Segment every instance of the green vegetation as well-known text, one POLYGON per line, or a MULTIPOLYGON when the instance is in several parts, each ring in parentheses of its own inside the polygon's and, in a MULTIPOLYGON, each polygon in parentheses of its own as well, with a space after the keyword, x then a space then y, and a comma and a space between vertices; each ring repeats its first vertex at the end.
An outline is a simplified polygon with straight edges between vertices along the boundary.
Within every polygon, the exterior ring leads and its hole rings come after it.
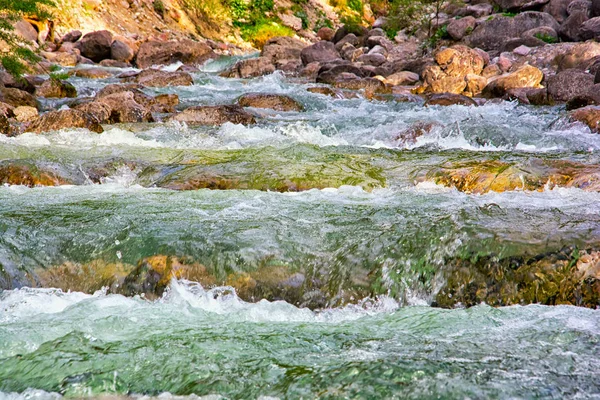
POLYGON ((154 0, 152 4, 153 8, 156 13, 162 17, 164 17, 165 7, 165 6, 162 0, 154 0))
POLYGON ((432 31, 432 24, 437 18, 443 8, 453 0, 391 0, 389 9, 388 22, 385 27, 386 34, 391 38, 395 37, 398 31, 405 30, 412 33, 422 28, 426 29, 430 37, 438 35, 436 41, 441 38, 437 31, 432 31))
POLYGON ((549 44, 557 43, 558 41, 559 40, 555 37, 554 36, 542 33, 537 33, 533 36, 549 44))
POLYGON ((518 13, 510 12, 504 12, 503 11, 502 16, 504 16, 512 18, 516 16, 517 14, 518 13))
POLYGON ((14 76, 19 77, 23 74, 28 71, 27 63, 32 62, 37 62, 39 59, 35 53, 24 45, 27 42, 15 34, 13 24, 24 16, 33 16, 42 19, 50 17, 48 9, 54 5, 53 0, 0 0, 0 40, 6 43, 8 47, 8 51, 0 54, 0 63, 4 69, 14 76))

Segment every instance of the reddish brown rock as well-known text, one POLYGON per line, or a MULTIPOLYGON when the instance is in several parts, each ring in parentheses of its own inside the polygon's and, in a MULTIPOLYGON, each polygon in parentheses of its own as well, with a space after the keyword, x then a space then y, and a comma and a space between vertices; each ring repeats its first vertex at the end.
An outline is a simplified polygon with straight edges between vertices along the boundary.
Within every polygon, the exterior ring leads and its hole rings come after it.
POLYGON ((138 68, 145 69, 155 65, 168 65, 178 62, 190 65, 199 65, 216 56, 211 47, 206 44, 186 39, 176 41, 163 42, 155 41, 149 41, 142 44, 139 50, 135 61, 138 68))
POLYGON ((99 62, 103 60, 111 57, 111 53, 112 33, 106 30, 91 32, 85 35, 76 43, 76 47, 80 50, 82 56, 87 58, 95 62, 99 62))
POLYGON ((25 131, 39 133, 70 128, 84 128, 97 133, 102 133, 103 129, 96 118, 91 115, 79 110, 68 109, 68 110, 51 111, 41 116, 30 124, 25 131))
POLYGON ((193 77, 188 73, 179 71, 173 72, 169 72, 156 69, 148 69, 141 72, 134 77, 127 80, 128 81, 140 84, 144 86, 153 87, 180 86, 189 86, 193 85, 193 77))
POLYGON ((237 101, 240 106, 245 107, 265 108, 280 111, 302 111, 303 107, 299 102, 288 96, 276 94, 256 93, 249 93, 241 96, 237 101))
POLYGON ((46 81, 40 86, 36 90, 36 95, 41 97, 52 98, 73 98, 77 97, 77 92, 75 87, 71 84, 65 81, 61 81, 56 79, 51 78, 46 81))
POLYGON ((470 106, 477 106, 477 104, 474 100, 469 97, 462 95, 451 93, 442 93, 438 94, 434 94, 428 97, 427 101, 425 103, 426 106, 436 105, 445 106, 457 105, 470 106))
POLYGON ((243 110, 242 106, 234 105, 221 105, 219 106, 199 106, 191 107, 176 115, 170 118, 170 120, 192 124, 203 125, 221 125, 227 122, 246 125, 256 123, 255 118, 250 114, 243 110))

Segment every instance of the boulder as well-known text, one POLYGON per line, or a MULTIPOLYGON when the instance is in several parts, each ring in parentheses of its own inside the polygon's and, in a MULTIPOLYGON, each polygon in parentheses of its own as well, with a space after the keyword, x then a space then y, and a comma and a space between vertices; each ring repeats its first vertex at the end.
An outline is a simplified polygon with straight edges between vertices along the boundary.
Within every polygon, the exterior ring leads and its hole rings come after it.
POLYGON ((426 101, 424 105, 427 106, 437 105, 444 106, 456 105, 471 106, 477 106, 477 104, 474 100, 469 97, 463 95, 451 93, 437 93, 429 96, 426 101))
POLYGON ((495 78, 492 78, 483 91, 482 94, 487 97, 502 97, 510 89, 531 87, 535 88, 540 87, 540 84, 544 76, 542 71, 535 67, 529 65, 525 65, 514 72, 508 73, 495 78))
POLYGON ((85 35, 76 43, 76 47, 80 50, 82 56, 87 58, 97 63, 105 59, 111 58, 111 53, 112 33, 106 30, 91 32, 85 35))
POLYGON ((247 93, 238 98, 237 104, 243 107, 265 108, 280 111, 303 111, 304 107, 299 102, 288 96, 276 94, 256 93, 247 93))
POLYGON ((128 63, 123 62, 111 59, 105 59, 99 63, 100 66, 112 68, 128 68, 132 66, 128 63))
POLYGON ((105 69, 101 68, 94 67, 92 68, 83 68, 74 70, 75 76, 83 78, 92 79, 104 79, 113 77, 114 75, 113 73, 105 69))
POLYGON ((360 42, 359 38, 355 35, 351 33, 350 33, 343 38, 337 42, 335 44, 335 48, 338 52, 341 49, 344 44, 348 43, 356 47, 360 47, 360 42))
POLYGON ((17 160, 7 160, 0 163, 0 184, 15 185, 19 185, 31 187, 44 186, 55 186, 72 184, 72 182, 56 173, 53 168, 49 168, 41 165, 34 165, 17 160))
POLYGON ((531 29, 546 26, 547 26, 559 32, 559 25, 550 14, 540 12, 529 11, 518 14, 514 17, 496 15, 492 19, 481 22, 466 39, 466 40, 471 47, 478 47, 484 50, 497 50, 502 48, 507 41, 511 39, 520 38, 523 33, 531 29))
POLYGON ((600 16, 600 0, 592 0, 591 11, 591 17, 596 17, 600 16))
POLYGON ((503 98, 510 101, 515 100, 519 101, 521 104, 534 105, 554 105, 554 101, 549 97, 546 88, 516 88, 507 90, 503 98))
POLYGON ((573 68, 585 70, 589 67, 590 62, 595 58, 600 56, 600 43, 592 41, 587 41, 589 42, 572 44, 565 43, 566 47, 559 51, 557 53, 554 57, 552 63, 560 71, 573 68))
POLYGON ((42 56, 48 61, 61 66, 66 67, 71 67, 75 66, 80 62, 81 58, 79 55, 73 53, 65 52, 47 53, 49 52, 41 52, 42 56))
POLYGON ((133 60, 134 56, 135 56, 134 51, 128 44, 123 41, 119 40, 113 40, 111 47, 111 59, 122 62, 129 63, 133 60))
POLYGON ((358 57, 357 60, 359 62, 366 65, 379 66, 383 64, 387 61, 385 56, 381 54, 364 54, 358 57))
POLYGON ((582 40, 581 34, 581 30, 582 26, 589 18, 586 12, 580 11, 576 11, 567 18, 560 27, 559 32, 558 30, 560 36, 563 41, 571 41, 576 42, 582 40))
POLYGON ((64 35, 61 40, 62 43, 74 43, 78 41, 82 36, 82 32, 78 30, 74 30, 64 35))
POLYGON ((553 28, 546 26, 541 26, 543 27, 534 28, 524 32, 521 37, 524 38, 534 38, 542 40, 546 43, 547 41, 558 42, 558 34, 553 28))
POLYGON ((313 62, 326 63, 341 58, 334 44, 330 42, 325 41, 321 41, 305 48, 301 52, 301 58, 304 65, 307 65, 313 62))
POLYGON ((387 94, 391 93, 391 89, 378 79, 372 78, 355 78, 345 79, 341 78, 334 81, 333 84, 334 87, 343 89, 352 90, 362 90, 368 98, 374 96, 372 95, 376 93, 383 94, 387 94))
POLYGON ((128 82, 133 82, 148 87, 184 86, 189 86, 193 85, 193 79, 191 75, 185 72, 178 71, 172 72, 164 71, 156 69, 148 69, 141 72, 134 77, 127 79, 128 82))
POLYGON ((534 9, 539 8, 545 5, 550 0, 494 0, 494 2, 501 10, 512 11, 522 11, 534 9))
POLYGON ((466 36, 472 32, 476 25, 476 19, 471 16, 467 16, 459 19, 454 19, 448 24, 446 28, 448 33, 452 39, 457 40, 462 40, 466 36))
POLYGON ((363 77, 364 73, 362 69, 355 65, 348 63, 342 63, 340 64, 330 65, 326 65, 321 68, 318 73, 316 80, 317 83, 322 83, 333 84, 343 74, 352 74, 358 77, 363 77))
POLYGON ((435 60, 444 72, 447 75, 464 77, 469 74, 481 74, 485 64, 485 61, 482 56, 478 51, 462 45, 456 45, 437 52, 434 57, 435 60))
POLYGON ((155 41, 149 41, 142 44, 139 49, 135 62, 138 68, 145 69, 155 65, 169 65, 178 62, 190 65, 199 65, 216 56, 211 47, 206 44, 186 39, 165 42, 155 41))
POLYGON ((385 82, 393 86, 404 85, 413 85, 419 81, 419 75, 413 72, 409 71, 402 71, 394 74, 390 75, 386 78, 385 82))
POLYGON ((600 106, 595 106, 593 105, 580 108, 570 112, 569 116, 571 120, 580 122, 588 126, 590 130, 594 133, 600 133, 600 106))
POLYGON ((134 93, 127 91, 115 93, 98 98, 96 101, 104 104, 110 108, 111 112, 109 120, 109 123, 125 123, 148 122, 153 122, 154 120, 150 111, 145 107, 136 101, 134 93))
POLYGON ((51 111, 41 116, 30 124, 25 131, 38 133, 71 128, 84 128, 97 133, 102 133, 103 129, 96 118, 80 110, 68 109, 67 110, 51 111))
POLYGON ((35 97, 29 93, 20 89, 4 87, 0 87, 0 101, 8 104, 14 107, 23 106, 30 106, 39 109, 39 105, 35 97))
POLYGON ((40 86, 36 90, 36 95, 41 97, 52 98, 73 98, 77 97, 77 91, 75 87, 71 84, 67 82, 51 78, 47 80, 40 86))
POLYGON ((475 18, 480 18, 489 16, 493 11, 493 5, 486 3, 482 3, 478 4, 474 4, 458 9, 452 16, 464 17, 471 16, 475 18))
POLYGON ((36 119, 39 115, 38 111, 35 107, 25 106, 19 106, 14 109, 14 116, 17 121, 22 123, 26 122, 30 122, 36 119))
POLYGON ((10 118, 15 117, 14 111, 16 107, 10 106, 12 105, 6 103, 0 102, 0 115, 10 118))
POLYGON ((597 39, 600 38, 600 17, 595 17, 586 21, 581 25, 580 30, 580 36, 581 40, 597 39))
POLYGON ((322 40, 328 41, 332 41, 333 38, 336 32, 332 29, 327 27, 321 27, 317 32, 317 36, 322 40))
POLYGON ((305 43, 298 39, 293 38, 291 37, 283 36, 281 37, 275 37, 268 40, 263 47, 261 54, 261 57, 268 59, 274 64, 276 68, 280 68, 291 60, 300 60, 300 55, 302 50, 305 46, 305 43))
POLYGON ((377 46, 379 46, 383 48, 387 51, 389 51, 394 47, 394 43, 386 37, 384 36, 371 36, 367 38, 366 44, 369 49, 371 49, 377 46))
POLYGON ((109 105, 101 102, 92 101, 74 106, 73 108, 88 114, 96 118, 99 123, 104 124, 109 124, 111 119, 112 109, 109 105))
POLYGON ((586 93, 590 87, 594 85, 594 76, 584 71, 573 69, 567 69, 556 74, 548 79, 546 84, 548 93, 555 101, 567 101, 576 96, 582 95, 586 93))
POLYGON ((276 68, 269 58, 263 57, 248 59, 238 61, 234 66, 220 74, 224 77, 235 78, 245 78, 243 79, 254 77, 270 74, 275 72, 276 68))
POLYGON ((254 117, 248 113, 239 105, 221 105, 217 106, 198 106, 190 107, 170 118, 171 121, 185 122, 189 124, 206 125, 221 125, 227 122, 246 125, 253 124, 256 122, 254 117))
POLYGON ((479 95, 487 85, 488 79, 482 76, 474 74, 468 74, 465 78, 466 86, 463 93, 467 96, 472 97, 479 95))

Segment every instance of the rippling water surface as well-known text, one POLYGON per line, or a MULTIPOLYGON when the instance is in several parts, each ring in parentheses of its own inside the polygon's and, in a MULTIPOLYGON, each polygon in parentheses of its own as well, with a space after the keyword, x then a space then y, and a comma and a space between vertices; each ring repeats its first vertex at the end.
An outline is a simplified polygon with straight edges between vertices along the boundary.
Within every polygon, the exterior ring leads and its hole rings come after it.
MULTIPOLYGON (((471 308, 447 310, 429 307, 443 283, 447 260, 466 255, 485 257, 535 256, 569 247, 598 247, 600 235, 600 194, 554 187, 536 193, 522 190, 474 195, 416 180, 420 172, 451 162, 562 160, 597 165, 600 138, 580 125, 566 123, 561 107, 527 107, 507 102, 475 107, 424 107, 420 104, 333 98, 307 92, 308 85, 276 74, 248 81, 219 78, 215 72, 231 61, 223 60, 194 75, 195 86, 148 90, 148 94, 178 93, 182 108, 193 105, 233 103, 240 94, 256 91, 291 95, 302 103, 307 111, 286 113, 255 109, 260 123, 251 127, 227 124, 217 128, 195 127, 172 123, 108 126, 102 135, 76 130, 0 139, 0 161, 52 168, 76 184, 51 187, 0 186, 0 305, 0 399, 102 396, 201 396, 237 398, 600 398, 600 311, 568 306, 519 306, 492 308, 483 304, 471 308), (106 262, 133 265, 152 255, 186 256, 204 265, 217 282, 214 288, 183 280, 173 280, 164 296, 155 302, 99 291, 94 294, 48 288, 30 288, 41 272, 66 263, 106 262), (304 297, 293 304, 283 301, 244 302, 225 283, 229 276, 259 270, 267 266, 283 266, 295 276, 320 282, 321 307, 305 308, 304 297), (298 193, 250 190, 207 190, 177 191, 148 184, 148 167, 181 171, 175 179, 186 179, 198 165, 257 186, 291 181, 300 186, 308 182, 317 188, 298 193), (415 141, 403 141, 400 134, 417 122, 433 123, 433 128, 415 141), (97 181, 88 172, 100 164, 110 171, 97 181)), ((72 77, 81 95, 92 95, 111 80, 89 81, 72 77)))

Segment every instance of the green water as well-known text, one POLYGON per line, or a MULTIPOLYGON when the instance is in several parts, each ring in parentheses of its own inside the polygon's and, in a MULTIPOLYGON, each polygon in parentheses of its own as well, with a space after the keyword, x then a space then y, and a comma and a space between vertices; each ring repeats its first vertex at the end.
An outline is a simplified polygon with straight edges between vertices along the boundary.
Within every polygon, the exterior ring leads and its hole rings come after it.
MULTIPOLYGON (((229 103, 245 92, 258 91, 288 94, 301 101, 307 110, 301 114, 251 110, 262 117, 256 126, 188 127, 179 123, 111 126, 101 135, 75 130, 0 139, 0 165, 19 164, 56 173, 70 184, 54 187, 0 186, 0 399, 83 397, 115 394, 127 396, 210 395, 232 398, 450 398, 600 398, 600 311, 575 307, 534 305, 494 308, 485 305, 447 310, 430 307, 444 283, 449 264, 456 259, 532 257, 566 248, 600 248, 600 194, 565 188, 470 195, 429 183, 416 183, 416 177, 447 162, 495 160, 520 163, 559 159, 597 166, 600 137, 565 121, 561 107, 535 108, 506 103, 477 107, 423 108, 420 104, 333 99, 305 91, 308 85, 276 75, 246 81, 221 79, 212 72, 196 73, 194 87, 161 89, 147 93, 178 93, 182 106, 229 103), (185 257, 205 266, 217 286, 203 288, 189 281, 173 281, 164 297, 153 302, 99 291, 95 294, 26 287, 40 282, 40 274, 59 265, 100 262, 132 265, 151 255, 185 257), (286 269, 285 284, 294 289, 294 295, 271 295, 270 300, 246 302, 225 285, 230 276, 271 267, 286 269), (440 125, 413 143, 398 141, 398 134, 419 120, 440 125), (233 190, 172 190, 207 177, 232 183, 233 190)), ((92 82, 72 78, 82 95, 90 95, 113 79, 92 82)))

